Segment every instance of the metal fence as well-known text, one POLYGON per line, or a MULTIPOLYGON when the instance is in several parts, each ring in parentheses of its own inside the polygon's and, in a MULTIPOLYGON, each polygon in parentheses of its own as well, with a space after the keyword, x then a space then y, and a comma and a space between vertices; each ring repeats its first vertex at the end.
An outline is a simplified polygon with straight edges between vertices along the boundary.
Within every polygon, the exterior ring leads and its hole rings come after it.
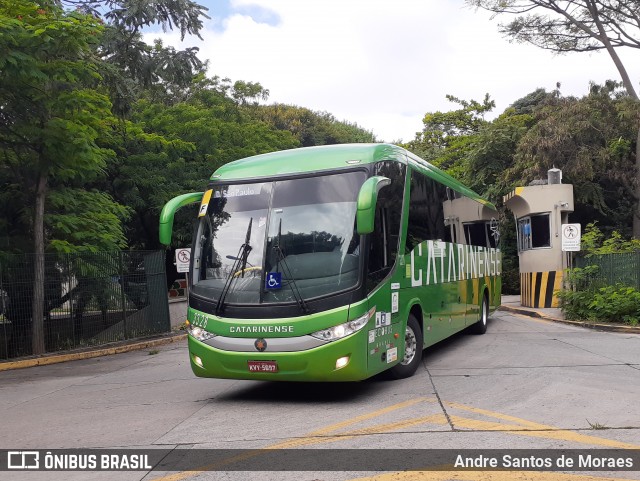
POLYGON ((619 283, 640 289, 640 252, 633 252, 629 253, 604 254, 581 258, 576 259, 576 267, 599 266, 598 272, 591 276, 592 281, 600 285, 614 285, 619 283))
MULTIPOLYGON (((170 330, 164 251, 122 251, 110 252, 70 254, 45 254, 44 306, 44 335, 46 352, 51 352, 92 346, 166 332, 170 330)), ((0 259, 0 360, 32 355, 32 304, 34 288, 34 254, 2 255, 0 259)))

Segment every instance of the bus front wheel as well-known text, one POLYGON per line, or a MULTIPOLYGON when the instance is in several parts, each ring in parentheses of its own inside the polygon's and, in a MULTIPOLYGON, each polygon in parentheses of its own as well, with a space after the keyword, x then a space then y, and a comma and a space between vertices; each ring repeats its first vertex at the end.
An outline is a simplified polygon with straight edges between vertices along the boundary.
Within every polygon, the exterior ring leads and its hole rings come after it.
POLYGON ((411 314, 409 314, 405 334, 405 339, 404 356, 400 363, 396 364, 389 372, 390 378, 397 379, 407 378, 413 375, 421 362, 423 349, 423 340, 421 328, 416 318, 411 314))

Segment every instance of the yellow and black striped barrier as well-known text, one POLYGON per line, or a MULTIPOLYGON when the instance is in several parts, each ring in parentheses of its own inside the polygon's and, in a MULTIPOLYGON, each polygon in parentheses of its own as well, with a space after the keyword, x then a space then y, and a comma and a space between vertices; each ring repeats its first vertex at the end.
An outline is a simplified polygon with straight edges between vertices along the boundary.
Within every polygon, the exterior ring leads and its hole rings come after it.
POLYGON ((524 187, 517 187, 508 194, 504 196, 503 197, 503 202, 506 204, 507 201, 516 196, 521 196, 522 192, 524 191, 524 187))
POLYGON ((520 288, 521 294, 521 305, 526 307, 543 308, 558 307, 559 303, 558 299, 553 292, 560 290, 562 286, 563 271, 548 271, 546 272, 536 272, 520 273, 520 278, 521 284, 520 288))

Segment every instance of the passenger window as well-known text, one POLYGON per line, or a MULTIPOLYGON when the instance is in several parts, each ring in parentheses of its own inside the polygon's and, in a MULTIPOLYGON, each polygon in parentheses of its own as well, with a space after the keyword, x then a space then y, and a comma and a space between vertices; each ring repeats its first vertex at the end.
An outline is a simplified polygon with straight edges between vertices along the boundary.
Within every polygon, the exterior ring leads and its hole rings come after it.
POLYGON ((409 209, 409 219, 405 254, 409 253, 420 243, 426 240, 438 240, 447 241, 451 239, 452 235, 449 227, 445 225, 443 203, 447 198, 446 187, 416 171, 411 171, 411 187, 409 209))

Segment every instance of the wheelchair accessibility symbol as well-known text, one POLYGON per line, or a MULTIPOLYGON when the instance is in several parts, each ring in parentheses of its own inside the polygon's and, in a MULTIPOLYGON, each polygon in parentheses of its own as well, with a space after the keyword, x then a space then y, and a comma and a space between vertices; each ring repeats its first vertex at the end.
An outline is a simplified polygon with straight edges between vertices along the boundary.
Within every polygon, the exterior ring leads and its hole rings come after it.
POLYGON ((282 273, 278 272, 272 272, 267 274, 265 281, 265 289, 280 289, 282 286, 282 273))

